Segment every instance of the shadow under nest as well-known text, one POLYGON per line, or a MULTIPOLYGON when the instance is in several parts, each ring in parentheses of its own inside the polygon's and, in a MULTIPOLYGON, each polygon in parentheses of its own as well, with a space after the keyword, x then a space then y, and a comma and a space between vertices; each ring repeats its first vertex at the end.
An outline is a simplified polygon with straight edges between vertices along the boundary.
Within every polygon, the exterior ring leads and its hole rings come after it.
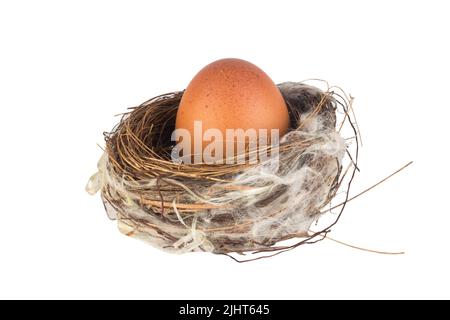
POLYGON ((348 147, 340 132, 343 127, 349 127, 354 134, 358 146, 357 135, 349 113, 350 102, 344 96, 329 90, 325 91, 303 83, 287 82, 278 85, 289 109, 290 121, 290 131, 280 139, 277 159, 273 158, 258 164, 182 164, 172 161, 171 153, 174 143, 171 139, 178 107, 183 92, 175 92, 158 96, 130 109, 111 132, 105 134, 106 147, 104 155, 99 162, 99 178, 102 198, 109 217, 118 220, 121 232, 146 241, 162 249, 178 253, 202 251, 224 254, 235 253, 242 254, 250 252, 273 255, 296 247, 302 244, 316 242, 322 239, 339 218, 342 211, 336 215, 335 221, 317 232, 311 232, 310 227, 322 214, 322 210, 328 206, 344 183, 345 176, 351 176, 345 184, 347 199, 350 184, 356 170, 357 148, 350 154, 348 147), (276 246, 278 242, 299 237, 295 244, 276 246), (337 121, 337 112, 342 115, 343 120, 337 121))

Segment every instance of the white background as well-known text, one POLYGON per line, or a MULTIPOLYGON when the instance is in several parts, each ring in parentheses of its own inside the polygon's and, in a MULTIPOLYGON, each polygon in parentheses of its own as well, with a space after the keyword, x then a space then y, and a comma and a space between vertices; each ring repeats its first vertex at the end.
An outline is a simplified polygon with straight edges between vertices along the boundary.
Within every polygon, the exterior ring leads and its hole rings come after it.
POLYGON ((448 35, 450 24, 445 1, 271 1, 2 1, 0 5, 0 170, 0 298, 286 298, 450 298, 449 260, 448 147, 450 53, 448 35), (114 115, 155 95, 184 88, 197 71, 209 62, 224 57, 237 57, 249 60, 263 69, 277 82, 322 78, 341 86, 355 96, 355 107, 364 142, 360 164, 362 170, 353 186, 353 192, 364 189, 410 160, 415 160, 413 165, 381 186, 349 204, 341 221, 331 234, 336 238, 353 244, 381 250, 406 250, 404 256, 384 256, 355 250, 327 241, 295 250, 272 259, 239 265, 226 257, 206 254, 169 255, 119 233, 114 222, 107 220, 99 196, 89 197, 84 190, 88 177, 95 172, 103 141, 102 131, 109 131, 118 119, 114 115))

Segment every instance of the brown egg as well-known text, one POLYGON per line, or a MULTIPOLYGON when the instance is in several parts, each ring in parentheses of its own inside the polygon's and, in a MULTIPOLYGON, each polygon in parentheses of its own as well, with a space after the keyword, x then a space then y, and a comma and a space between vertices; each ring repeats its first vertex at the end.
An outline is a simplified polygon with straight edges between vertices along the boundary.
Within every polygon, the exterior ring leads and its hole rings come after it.
MULTIPOLYGON (((286 104, 278 88, 266 73, 251 63, 243 60, 230 58, 216 61, 203 68, 192 80, 183 94, 176 118, 176 129, 186 129, 191 135, 193 150, 195 139, 199 140, 198 131, 194 130, 195 121, 201 121, 202 135, 209 129, 216 129, 222 133, 223 139, 227 140, 226 130, 246 129, 254 129, 259 133, 261 129, 278 129, 280 137, 287 132, 289 125, 289 116, 286 104)), ((203 140, 202 147, 205 148, 209 142, 203 140)), ((223 154, 227 154, 224 149, 223 154)))

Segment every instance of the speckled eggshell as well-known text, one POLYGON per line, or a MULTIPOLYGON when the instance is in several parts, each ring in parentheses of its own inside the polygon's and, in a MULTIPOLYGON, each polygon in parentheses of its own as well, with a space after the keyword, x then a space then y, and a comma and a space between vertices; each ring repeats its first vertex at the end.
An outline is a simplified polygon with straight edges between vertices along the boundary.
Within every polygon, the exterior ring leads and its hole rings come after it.
POLYGON ((278 88, 266 73, 251 63, 240 59, 229 58, 216 61, 203 68, 192 80, 183 94, 176 117, 176 128, 183 128, 189 130, 192 136, 194 135, 194 120, 201 120, 203 132, 210 128, 219 129, 225 135, 225 129, 279 129, 280 137, 287 132, 289 125, 289 116, 286 104, 278 88))

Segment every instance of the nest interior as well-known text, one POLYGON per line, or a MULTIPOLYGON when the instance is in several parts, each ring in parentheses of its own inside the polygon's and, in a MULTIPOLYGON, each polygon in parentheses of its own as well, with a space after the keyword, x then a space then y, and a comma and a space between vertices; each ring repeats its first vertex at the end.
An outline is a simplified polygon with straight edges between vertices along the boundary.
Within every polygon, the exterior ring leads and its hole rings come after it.
POLYGON ((99 172, 91 178, 89 185, 92 194, 100 189, 108 216, 119 221, 119 230, 128 235, 142 239, 162 249, 179 253, 194 251, 225 253, 265 252, 282 248, 275 245, 280 241, 301 237, 305 241, 313 239, 317 234, 311 235, 309 231, 311 224, 321 216, 322 209, 328 206, 342 184, 344 158, 351 157, 346 144, 340 133, 342 127, 348 117, 348 103, 340 96, 329 90, 325 91, 303 83, 286 82, 278 85, 288 107, 290 116, 290 131, 280 139, 277 156, 256 164, 182 164, 172 161, 170 153, 175 144, 171 139, 182 91, 162 95, 149 100, 127 112, 111 132, 105 133, 106 149, 98 165, 99 172), (345 119, 337 124, 336 113, 340 107, 345 119))

